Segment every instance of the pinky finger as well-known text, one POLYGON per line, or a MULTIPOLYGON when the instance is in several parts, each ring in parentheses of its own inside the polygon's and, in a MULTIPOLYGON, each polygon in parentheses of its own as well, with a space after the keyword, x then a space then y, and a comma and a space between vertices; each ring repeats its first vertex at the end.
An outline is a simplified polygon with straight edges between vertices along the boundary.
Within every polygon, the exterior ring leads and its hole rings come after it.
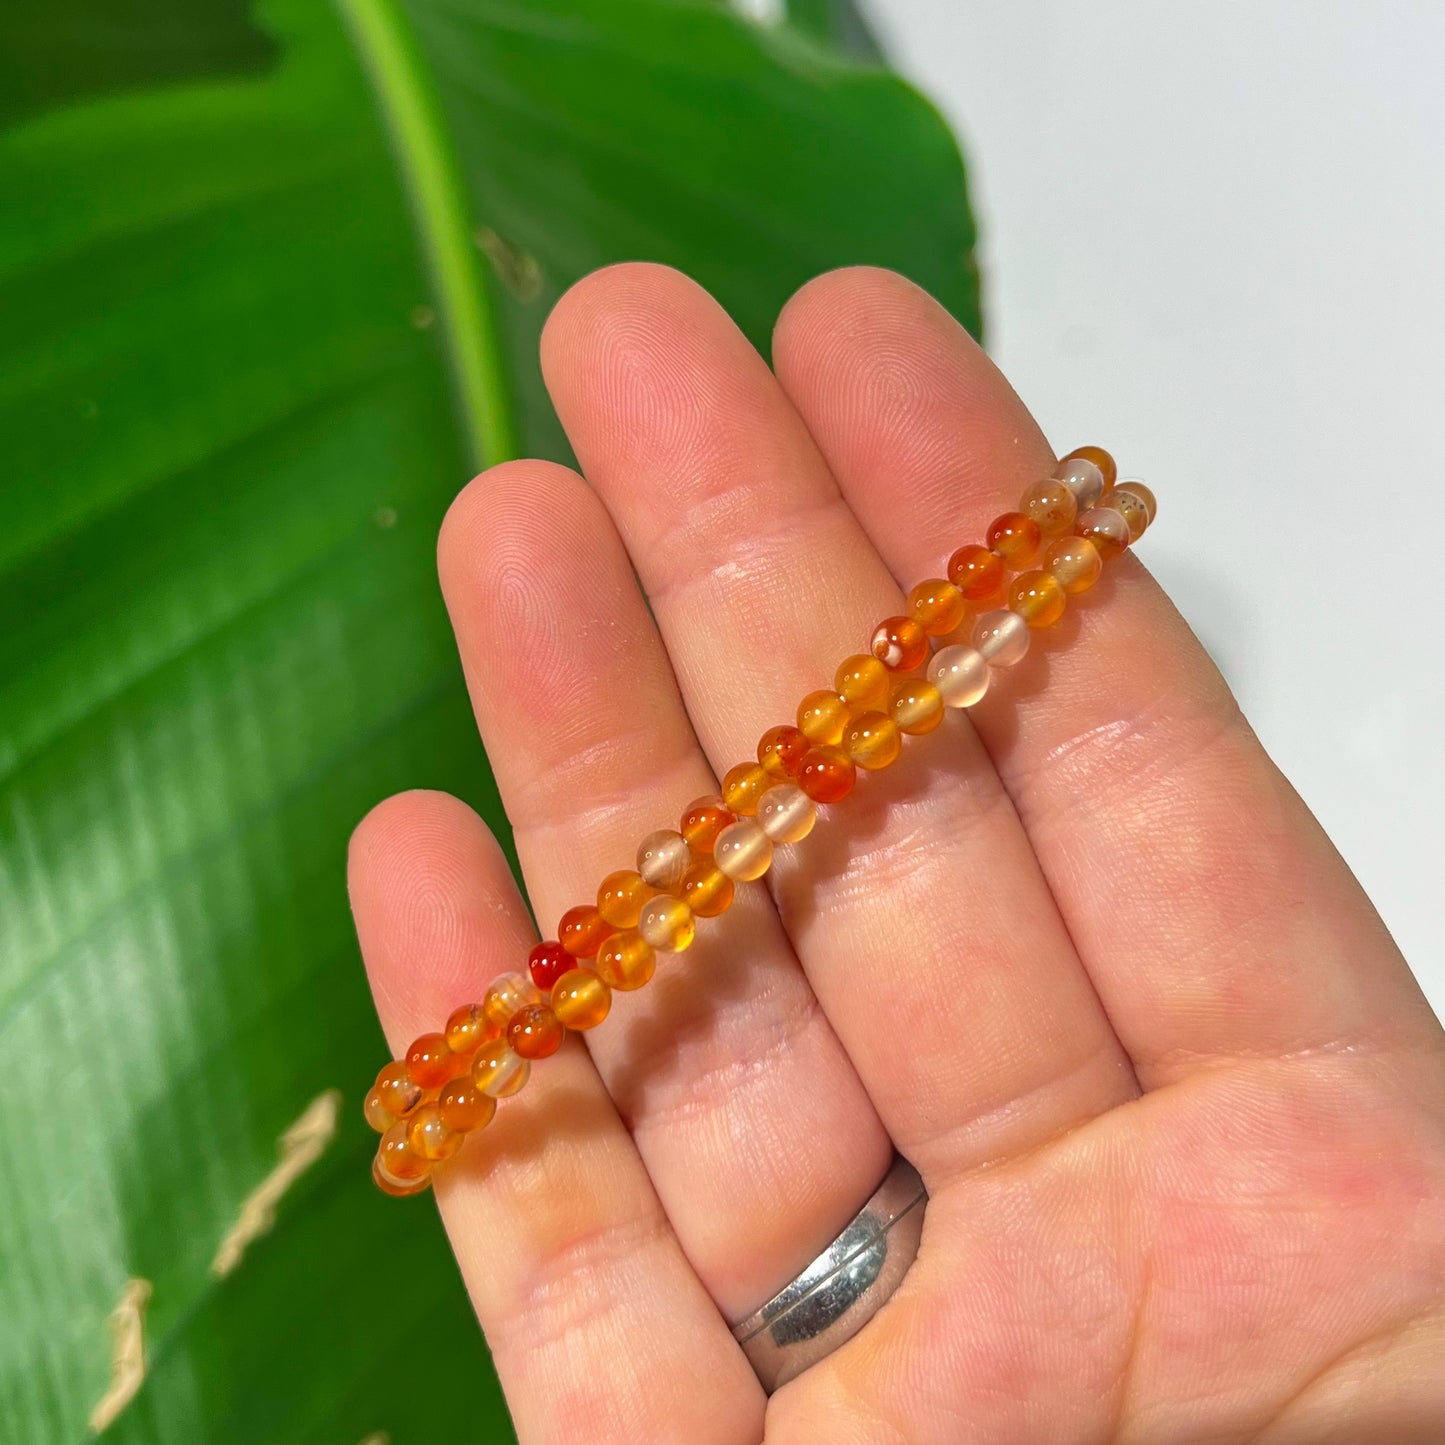
MULTIPOLYGON (((634 1146, 583 1048, 574 1040, 536 1068, 525 1092, 502 1104, 490 1125, 436 1175, 437 1200, 474 1307, 487 1337, 521 1445, 549 1442, 726 1441, 761 1437, 764 1399, 752 1372, 679 1247, 634 1146)), ((535 938, 501 850, 475 812, 443 793, 408 793, 386 800, 360 824, 352 841, 348 878, 359 938, 383 1027, 395 1052, 461 1003, 479 998, 488 981, 523 957, 535 938)), ((398 1212, 427 1205, 398 1200, 398 1212)))

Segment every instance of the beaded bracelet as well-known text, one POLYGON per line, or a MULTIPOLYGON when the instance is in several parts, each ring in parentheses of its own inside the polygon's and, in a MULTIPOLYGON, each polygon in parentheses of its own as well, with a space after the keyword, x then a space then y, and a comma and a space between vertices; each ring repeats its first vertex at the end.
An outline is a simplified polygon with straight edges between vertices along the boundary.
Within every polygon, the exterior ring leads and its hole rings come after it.
POLYGON ((869 652, 847 657, 836 672, 833 689, 810 692, 797 709, 796 722, 764 732, 754 761, 740 763, 724 775, 720 795, 698 798, 683 811, 678 828, 657 830, 641 840, 634 869, 608 874, 592 903, 570 908, 559 921, 556 938, 533 947, 524 972, 507 972, 493 982, 480 1003, 462 1004, 439 1032, 423 1034, 380 1072, 365 1101, 365 1119, 382 1135, 371 1172, 388 1195, 413 1195, 429 1187, 433 1169, 492 1119, 498 1099, 514 1095, 526 1084, 532 1062, 556 1053, 567 1031, 591 1030, 609 1015, 612 992, 639 989, 653 977, 657 953, 680 953, 694 940, 697 920, 719 917, 733 902, 736 883, 760 880, 772 864, 775 845, 799 844, 814 829, 818 806, 839 803, 853 791, 858 770, 879 771, 898 759, 903 736, 928 734, 942 722, 945 708, 970 708, 988 692, 992 668, 1013 666, 1028 653, 1031 631, 1051 627, 1064 613, 1068 597, 1091 589, 1106 564, 1139 538, 1155 517, 1155 496, 1139 481, 1116 482, 1115 461, 1099 447, 1082 447, 1061 460, 1052 477, 1028 487, 1018 509, 993 520, 985 543, 962 546, 949 560, 946 579, 926 579, 908 593, 908 613, 883 620, 870 636, 869 652), (932 653, 930 640, 960 633, 970 609, 977 613, 970 645, 948 640, 932 653))

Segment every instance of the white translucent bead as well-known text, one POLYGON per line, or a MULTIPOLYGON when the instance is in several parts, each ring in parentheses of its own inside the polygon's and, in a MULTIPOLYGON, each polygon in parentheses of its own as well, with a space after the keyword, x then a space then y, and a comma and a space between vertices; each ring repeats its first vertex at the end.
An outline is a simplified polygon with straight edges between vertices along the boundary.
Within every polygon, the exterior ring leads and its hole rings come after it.
POLYGON ((761 877, 772 863, 773 844, 764 830, 753 818, 742 818, 722 830, 714 843, 714 862, 723 873, 737 881, 751 881, 761 877))
POLYGON ((1105 482, 1103 472, 1095 463, 1085 458, 1074 458, 1059 464, 1055 476, 1073 491, 1080 512, 1095 505, 1103 493, 1105 482))
POLYGON ((929 665, 928 678, 933 682, 946 706, 956 708, 972 707, 987 693, 990 677, 988 661, 976 648, 964 645, 951 645, 937 650, 929 665))
POLYGON ((1024 619, 1010 610, 996 610, 980 616, 975 629, 974 642, 979 652, 993 666, 1004 667, 1011 666, 1022 660, 1029 650, 1030 630, 1024 619))
POLYGON ((759 802, 757 820, 770 839, 776 843, 792 844, 801 841, 813 830, 817 816, 816 804, 802 789, 793 784, 778 784, 765 792, 759 802))
POLYGON ((678 886, 691 861, 691 849, 677 831, 662 829, 647 835, 639 846, 636 859, 637 871, 647 884, 664 892, 670 892, 678 886))
POLYGON ((684 950, 692 943, 695 935, 695 924, 691 907, 681 899, 669 896, 662 896, 650 900, 642 910, 637 927, 639 933, 648 944, 658 951, 677 952, 684 950))

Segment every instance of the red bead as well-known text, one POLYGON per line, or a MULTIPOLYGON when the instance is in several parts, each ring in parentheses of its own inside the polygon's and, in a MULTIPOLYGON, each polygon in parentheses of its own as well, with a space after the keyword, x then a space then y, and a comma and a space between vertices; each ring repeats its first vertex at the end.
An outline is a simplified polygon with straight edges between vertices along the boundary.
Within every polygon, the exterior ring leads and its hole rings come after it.
POLYGON ((977 544, 969 544, 957 550, 950 559, 948 566, 949 579, 958 586, 967 600, 976 602, 997 597, 1004 583, 1005 571, 1002 559, 988 548, 977 544))
POLYGON ((516 1054, 525 1059, 533 1060, 551 1056, 560 1046, 566 1030, 548 1005, 537 1004, 524 1007, 515 1014, 509 1024, 507 1034, 508 1043, 516 1054))
POLYGON ((923 664, 930 652, 927 631, 912 617, 895 616, 884 620, 874 631, 870 640, 870 652, 892 672, 911 672, 923 664))
POLYGON ((769 729, 760 739, 757 750, 758 760, 769 775, 780 780, 792 778, 796 775, 811 745, 805 734, 797 726, 783 725, 769 729))
POLYGON ((406 1061, 407 1075, 423 1089, 438 1089, 453 1077, 457 1060, 442 1033, 427 1033, 415 1039, 407 1050, 406 1061))
POLYGON ((798 784, 808 796, 816 802, 826 804, 840 801, 852 791, 856 782, 856 765, 842 749, 831 745, 821 745, 810 750, 799 773, 798 784))
POLYGON ((575 958, 590 958, 595 956, 602 942, 613 931, 612 926, 603 919, 594 904, 576 906, 563 914, 558 926, 558 937, 564 949, 575 958))
POLYGON ((553 986, 562 975, 576 966, 576 958, 556 941, 544 941, 533 948, 528 955, 528 966, 533 980, 544 993, 550 993, 553 986))
POLYGON ((997 517, 990 526, 987 535, 988 546, 999 555, 1010 569, 1017 571, 1032 567, 1040 557, 1044 540, 1038 524, 1022 512, 1008 512, 997 517))

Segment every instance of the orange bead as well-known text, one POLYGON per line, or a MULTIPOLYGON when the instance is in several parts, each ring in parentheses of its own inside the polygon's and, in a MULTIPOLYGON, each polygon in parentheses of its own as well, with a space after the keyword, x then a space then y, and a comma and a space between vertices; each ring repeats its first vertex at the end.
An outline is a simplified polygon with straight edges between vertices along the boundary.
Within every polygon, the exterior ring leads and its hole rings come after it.
POLYGON ((870 640, 870 652, 891 672, 910 672, 922 665, 929 655, 928 637, 923 627, 911 617, 895 616, 886 619, 875 628, 870 640))
POLYGON ((840 740, 851 714, 849 706, 836 691, 820 690, 808 694, 799 706, 797 714, 798 728, 811 743, 835 744, 840 740))
POLYGON ((463 1055, 472 1053, 488 1037, 496 1037, 497 1029, 487 1017, 482 1004, 466 1004, 458 1008, 448 1017, 445 1027, 445 1039, 454 1054, 463 1055))
POLYGON ((379 1133, 383 1133, 396 1121, 396 1117, 384 1105, 376 1088, 374 1086, 365 1097, 363 1110, 366 1121, 370 1127, 379 1133))
POLYGON ((390 1114, 397 1118, 403 1117, 423 1101, 424 1090, 411 1079, 404 1061, 393 1061, 382 1068, 376 1077, 374 1089, 380 1103, 390 1114))
POLYGON ((881 712, 868 712, 854 719, 844 740, 844 748, 855 765, 871 771, 886 768, 898 758, 901 750, 901 737, 898 727, 891 717, 881 712))
POLYGON ((403 1181, 414 1181, 429 1174, 430 1168, 428 1161, 416 1153, 412 1147, 409 1136, 409 1120, 401 1119, 390 1127, 379 1141, 377 1157, 386 1175, 393 1179, 403 1181))
POLYGON ((483 1001, 483 1013, 498 1035, 503 1033, 514 1014, 522 1008, 541 1000, 541 994, 529 976, 512 971, 497 977, 489 987, 483 1001))
POLYGON ((1056 577, 1044 570, 1032 570, 1021 574, 1015 579, 1010 589, 1009 606, 1034 630, 1054 625, 1063 615, 1067 602, 1066 592, 1056 577))
POLYGON ((407 1051, 406 1058, 407 1073, 416 1084, 427 1090, 438 1089, 454 1076, 456 1060, 442 1033, 427 1033, 413 1040, 407 1051))
POLYGON ((1047 479, 1036 483, 1024 492, 1019 510, 1035 522, 1047 541, 1067 534, 1074 523, 1079 508, 1073 492, 1059 480, 1047 479))
POLYGON ((717 835, 735 819, 733 814, 726 808, 721 797, 707 796, 698 799, 688 806, 681 818, 679 831, 692 850, 700 854, 711 855, 717 835))
POLYGON ((788 725, 772 727, 764 733, 758 744, 757 754, 760 765, 774 780, 785 780, 793 778, 809 748, 809 740, 799 727, 788 725))
POLYGON ((984 604, 995 599, 1003 587, 1006 571, 1002 558, 988 548, 977 544, 969 544, 958 549, 950 559, 948 567, 949 578, 958 586, 966 601, 984 604))
POLYGON ((451 1157, 461 1146, 464 1136, 446 1122, 436 1105, 424 1105, 412 1117, 409 1125, 408 1136, 412 1151, 423 1159, 436 1163, 451 1157))
POLYGON ((1019 512, 1003 513, 991 523, 987 535, 988 544, 1010 570, 1022 570, 1030 567, 1036 562, 1042 551, 1043 537, 1038 524, 1029 517, 1019 512))
POLYGON ((607 1017, 611 1002, 611 990, 607 982, 593 969, 572 969, 554 984, 551 995, 551 1009, 557 1020, 566 1028, 578 1031, 593 1028, 607 1017))
POLYGON ((1125 519, 1131 543, 1138 541, 1143 535, 1149 523, 1149 515, 1143 499, 1134 493, 1131 487, 1126 485, 1110 489, 1101 500, 1100 506, 1117 511, 1125 519))
POLYGON ((1101 505, 1090 509, 1081 514, 1075 525, 1075 534, 1090 539, 1102 560, 1107 563, 1117 557, 1128 547, 1130 539, 1127 523, 1119 512, 1101 505))
POLYGON ((1152 490, 1141 481, 1133 478, 1117 482, 1116 490, 1126 490, 1139 499, 1145 507, 1147 523, 1152 525, 1157 513, 1157 501, 1152 490))
POLYGON ((596 972, 614 990, 629 991, 642 987, 651 979, 655 970, 655 953, 649 944, 633 929, 612 934, 597 955, 596 972))
POLYGON ((388 1174, 379 1154, 372 1159, 372 1175, 374 1183, 385 1193, 394 1197, 407 1197, 423 1193, 431 1186, 430 1173, 424 1174, 415 1179, 407 1180, 394 1177, 388 1174))
POLYGON ((888 670, 877 658, 870 655, 858 654, 849 657, 841 664, 835 676, 835 689, 848 705, 852 713, 874 710, 886 704, 889 684, 888 670))
POLYGON ((518 1056, 527 1060, 535 1060, 551 1056, 560 1046, 566 1032, 549 1006, 543 1004, 534 1004, 519 1010, 508 1025, 507 1042, 518 1056))
POLYGON ((608 875, 599 886, 597 897, 597 907, 603 918, 615 928, 629 928, 635 926, 643 906, 656 892, 633 870, 619 870, 608 875))
POLYGON ((1081 537, 1063 537, 1052 543, 1045 555, 1043 567, 1060 582, 1067 594, 1076 595, 1087 591, 1098 579, 1102 572, 1102 559, 1091 541, 1081 537))
POLYGON ((1095 464, 1102 473, 1106 489, 1114 484, 1117 478, 1117 469, 1114 459, 1106 450, 1095 446, 1084 446, 1074 450, 1061 459, 1062 463, 1078 458, 1087 460, 1095 464))
POLYGON ((560 919, 558 927, 558 938, 564 948, 576 958, 589 958, 595 956, 602 942, 613 930, 593 904, 572 907, 560 919))
POLYGON ((735 817, 751 816, 755 814, 759 799, 773 781, 761 764, 754 762, 744 762, 732 767, 725 776, 722 785, 725 805, 735 817))
POLYGON ((922 678, 905 678, 895 682, 888 713, 900 731, 910 735, 921 735, 931 732, 942 722, 944 715, 944 704, 939 690, 932 682, 922 678))
POLYGON ((471 1078, 478 1089, 492 1098, 508 1097, 518 1092, 526 1084, 530 1069, 528 1061, 517 1055, 505 1038, 485 1042, 478 1051, 472 1063, 471 1078))
POLYGON ((449 1127, 462 1133, 471 1132, 484 1127, 492 1119, 496 1109, 495 1099, 480 1091, 470 1076, 456 1078, 446 1085, 438 1099, 436 1106, 442 1118, 449 1127))
POLYGON ((839 802, 852 791, 856 782, 856 766, 850 757, 839 746, 821 745, 810 751, 799 774, 798 784, 815 802, 826 804, 839 802))
POLYGON ((908 596, 909 615, 931 636, 942 636, 952 632, 962 625, 967 609, 967 603, 961 589, 952 582, 942 579, 928 579, 913 587, 908 596))
POLYGON ((734 881, 721 871, 711 859, 705 858, 694 862, 684 875, 679 891, 681 897, 698 917, 710 918, 720 916, 733 903, 735 892, 734 881))

